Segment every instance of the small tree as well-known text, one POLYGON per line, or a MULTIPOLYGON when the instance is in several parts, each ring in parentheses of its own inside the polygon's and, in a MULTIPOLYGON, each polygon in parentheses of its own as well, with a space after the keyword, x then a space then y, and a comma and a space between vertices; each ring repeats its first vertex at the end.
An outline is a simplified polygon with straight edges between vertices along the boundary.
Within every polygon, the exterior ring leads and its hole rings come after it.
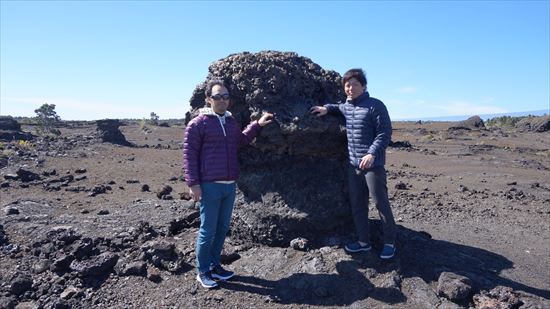
POLYGON ((153 125, 158 125, 159 118, 158 114, 157 116, 154 112, 151 112, 150 117, 150 123, 153 125))
POLYGON ((60 117, 57 114, 55 110, 55 104, 49 104, 45 103, 39 108, 34 111, 37 115, 37 120, 40 130, 44 133, 52 133, 56 135, 60 135, 60 131, 53 127, 60 121, 60 117))

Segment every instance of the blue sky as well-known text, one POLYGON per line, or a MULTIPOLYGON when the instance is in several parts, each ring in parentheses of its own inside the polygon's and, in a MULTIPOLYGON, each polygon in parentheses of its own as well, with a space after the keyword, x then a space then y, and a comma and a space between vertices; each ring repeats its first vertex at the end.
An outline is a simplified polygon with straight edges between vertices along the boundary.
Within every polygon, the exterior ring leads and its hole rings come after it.
POLYGON ((0 1, 0 115, 34 116, 34 110, 44 103, 56 104, 56 110, 61 119, 148 118, 152 111, 162 118, 183 118, 189 107, 189 100, 196 85, 204 81, 210 64, 233 53, 268 50, 293 51, 310 59, 325 69, 343 74, 348 68, 361 67, 367 72, 369 92, 386 103, 392 119, 499 113, 550 109, 550 1, 202 1, 0 1))

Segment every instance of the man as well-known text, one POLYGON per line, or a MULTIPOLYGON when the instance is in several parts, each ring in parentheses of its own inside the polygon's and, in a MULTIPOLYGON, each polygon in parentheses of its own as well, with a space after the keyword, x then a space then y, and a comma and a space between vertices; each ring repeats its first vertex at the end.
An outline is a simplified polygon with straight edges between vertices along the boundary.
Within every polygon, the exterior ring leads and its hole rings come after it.
POLYGON ((352 253, 370 250, 368 208, 369 193, 373 198, 380 215, 383 224, 384 244, 380 257, 384 259, 392 258, 395 254, 396 226, 390 206, 387 191, 387 179, 385 166, 385 150, 390 141, 392 131, 391 122, 385 105, 379 100, 371 97, 366 90, 367 82, 364 72, 360 69, 351 69, 343 75, 343 85, 347 100, 342 104, 327 104, 323 106, 315 106, 310 109, 312 113, 322 117, 328 113, 341 114, 345 117, 347 133, 349 161, 348 168, 348 175, 350 202, 358 240, 353 243, 345 245, 345 251, 352 253))
POLYGON ((217 286, 215 279, 226 280, 232 277, 235 273, 223 269, 220 263, 221 253, 226 235, 229 229, 236 192, 236 182, 239 172, 237 150, 239 146, 251 143, 262 127, 270 123, 273 115, 269 113, 264 113, 259 120, 251 122, 245 130, 241 132, 236 121, 227 109, 230 101, 230 92, 222 80, 213 80, 207 83, 205 94, 208 107, 201 109, 199 115, 190 121, 185 131, 184 145, 183 149, 185 174, 186 182, 195 201, 200 201, 200 215, 201 223, 196 243, 197 279, 204 288, 213 288, 217 286))

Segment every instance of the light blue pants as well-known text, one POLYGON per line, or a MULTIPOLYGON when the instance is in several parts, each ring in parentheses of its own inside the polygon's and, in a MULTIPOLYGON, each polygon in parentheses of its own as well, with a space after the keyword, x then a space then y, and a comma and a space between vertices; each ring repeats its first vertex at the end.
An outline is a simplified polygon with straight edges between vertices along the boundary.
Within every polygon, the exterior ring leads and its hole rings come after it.
POLYGON ((205 272, 209 270, 211 265, 219 265, 222 250, 226 235, 229 230, 236 193, 236 183, 227 184, 211 182, 201 182, 202 196, 200 206, 200 216, 201 222, 196 244, 196 256, 197 268, 199 272, 205 272))

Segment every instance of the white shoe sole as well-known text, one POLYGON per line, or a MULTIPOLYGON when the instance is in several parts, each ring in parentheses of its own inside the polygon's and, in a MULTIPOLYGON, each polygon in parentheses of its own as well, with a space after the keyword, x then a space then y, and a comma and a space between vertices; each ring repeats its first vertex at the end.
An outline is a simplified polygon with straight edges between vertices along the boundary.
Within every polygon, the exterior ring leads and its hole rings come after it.
POLYGON ((216 283, 212 284, 214 285, 208 286, 210 285, 205 285, 200 278, 199 274, 198 276, 197 274, 196 279, 204 288, 205 288, 209 289, 217 287, 219 285, 216 283))
POLYGON ((383 259, 390 259, 394 257, 395 255, 395 250, 394 252, 391 256, 387 256, 386 254, 386 256, 382 256, 381 254, 380 258, 383 259))

